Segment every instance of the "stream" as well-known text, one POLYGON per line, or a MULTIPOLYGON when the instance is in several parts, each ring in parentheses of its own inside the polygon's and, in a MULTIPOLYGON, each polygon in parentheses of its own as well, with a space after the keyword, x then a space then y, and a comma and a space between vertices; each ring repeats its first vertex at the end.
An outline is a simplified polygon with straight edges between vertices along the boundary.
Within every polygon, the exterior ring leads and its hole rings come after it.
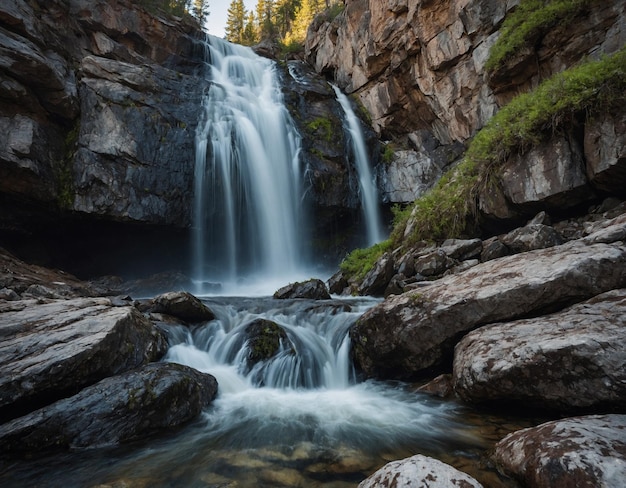
POLYGON ((138 443, 119 447, 84 450, 4 463, 0 470, 0 486, 7 487, 303 487, 353 487, 387 462, 420 453, 437 458, 469 473, 488 487, 515 487, 512 482, 499 477, 485 456, 494 443, 509 432, 531 424, 474 411, 455 402, 416 392, 416 386, 399 382, 361 381, 352 367, 348 331, 359 315, 379 301, 369 298, 345 298, 320 301, 304 300, 277 300, 265 297, 204 297, 204 302, 215 312, 216 320, 189 328, 178 325, 168 326, 170 348, 164 360, 185 364, 214 375, 219 383, 218 397, 197 420, 181 429, 138 443), (286 331, 290 344, 283 344, 276 355, 251 367, 247 363, 247 345, 242 328, 257 318, 272 320, 286 331))

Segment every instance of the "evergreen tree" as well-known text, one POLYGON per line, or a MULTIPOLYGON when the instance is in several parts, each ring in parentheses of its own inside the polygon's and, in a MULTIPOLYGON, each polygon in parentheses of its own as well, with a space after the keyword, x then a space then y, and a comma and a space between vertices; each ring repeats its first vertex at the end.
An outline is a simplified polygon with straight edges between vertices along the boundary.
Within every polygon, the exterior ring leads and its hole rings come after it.
POLYGON ((192 13, 198 20, 201 26, 203 26, 206 20, 206 18, 209 14, 209 7, 208 0, 192 0, 192 10, 191 8, 192 13))
POLYGON ((300 0, 275 0, 274 13, 274 23, 277 35, 280 39, 284 39, 286 35, 290 30, 294 19, 296 10, 300 7, 300 0))
POLYGON ((243 0, 232 0, 227 12, 227 24, 225 30, 227 40, 234 43, 243 44, 244 42, 244 31, 246 19, 246 9, 243 0))
POLYGON ((258 0, 256 8, 258 25, 258 38, 261 40, 275 37, 274 12, 274 0, 258 0))
POLYGON ((257 35, 256 20, 255 16, 253 11, 250 11, 245 25, 243 36, 243 40, 242 44, 250 46, 256 44, 260 41, 257 35))

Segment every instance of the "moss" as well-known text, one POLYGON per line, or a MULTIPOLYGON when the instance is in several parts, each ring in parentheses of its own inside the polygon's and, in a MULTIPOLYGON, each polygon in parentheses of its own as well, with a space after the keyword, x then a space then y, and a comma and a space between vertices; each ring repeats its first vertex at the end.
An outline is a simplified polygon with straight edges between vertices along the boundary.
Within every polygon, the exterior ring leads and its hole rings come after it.
POLYGON ((582 15, 589 7, 595 0, 522 0, 515 10, 507 16, 500 31, 500 36, 490 51, 489 57, 486 63, 486 70, 494 71, 504 64, 521 50, 532 47, 552 29, 559 25, 565 25, 577 16, 582 15))
POLYGON ((318 117, 313 120, 305 125, 308 131, 313 134, 320 135, 327 142, 331 142, 333 134, 331 121, 327 118, 322 117, 318 117))
POLYGON ((395 151, 393 145, 390 143, 386 144, 385 143, 381 156, 382 162, 388 165, 389 164, 393 161, 395 155, 395 151))
POLYGON ((393 246, 391 240, 386 240, 368 248, 362 249, 355 249, 344 259, 340 265, 341 271, 349 278, 353 278, 357 280, 362 280, 365 276, 373 267, 379 258, 393 246))

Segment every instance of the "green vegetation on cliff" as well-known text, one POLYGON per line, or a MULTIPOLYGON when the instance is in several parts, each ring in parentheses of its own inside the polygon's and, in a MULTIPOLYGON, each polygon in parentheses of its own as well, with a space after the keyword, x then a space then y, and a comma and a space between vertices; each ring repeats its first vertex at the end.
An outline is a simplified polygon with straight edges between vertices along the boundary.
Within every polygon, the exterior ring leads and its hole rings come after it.
POLYGON ((522 0, 515 10, 507 16, 502 26, 500 36, 490 51, 490 55, 485 66, 488 71, 493 71, 503 65, 521 50, 528 48, 533 48, 536 43, 552 29, 560 25, 565 25, 575 17, 584 13, 595 0, 522 0))
POLYGON ((390 241, 381 248, 375 246, 367 250, 356 250, 347 257, 340 267, 347 275, 357 277, 365 275, 385 250, 401 246, 408 247, 420 241, 438 241, 470 234, 477 229, 477 200, 480 189, 489 185, 503 163, 514 153, 523 153, 566 125, 582 115, 591 116, 615 107, 622 108, 626 102, 626 46, 616 53, 596 61, 589 61, 553 76, 531 92, 519 95, 499 111, 472 140, 462 161, 442 177, 432 190, 401 212, 397 212, 390 241))

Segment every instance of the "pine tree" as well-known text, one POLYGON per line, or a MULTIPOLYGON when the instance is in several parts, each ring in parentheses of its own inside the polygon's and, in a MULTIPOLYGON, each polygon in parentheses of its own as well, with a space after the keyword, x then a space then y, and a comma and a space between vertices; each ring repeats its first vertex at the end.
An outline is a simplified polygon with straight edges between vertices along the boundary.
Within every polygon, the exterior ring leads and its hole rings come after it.
POLYGON ((227 24, 225 30, 227 40, 234 43, 244 44, 244 30, 246 18, 246 9, 243 0, 232 0, 227 12, 227 24))
POLYGON ((256 8, 259 31, 258 37, 261 40, 275 37, 276 33, 275 34, 274 15, 274 0, 258 0, 256 8))
POLYGON ((253 11, 250 11, 245 25, 243 36, 243 40, 242 44, 250 46, 257 44, 260 40, 257 35, 256 20, 255 16, 253 11))
POLYGON ((200 25, 204 25, 206 18, 209 14, 209 7, 208 0, 193 0, 193 5, 191 9, 192 13, 199 21, 200 25))

